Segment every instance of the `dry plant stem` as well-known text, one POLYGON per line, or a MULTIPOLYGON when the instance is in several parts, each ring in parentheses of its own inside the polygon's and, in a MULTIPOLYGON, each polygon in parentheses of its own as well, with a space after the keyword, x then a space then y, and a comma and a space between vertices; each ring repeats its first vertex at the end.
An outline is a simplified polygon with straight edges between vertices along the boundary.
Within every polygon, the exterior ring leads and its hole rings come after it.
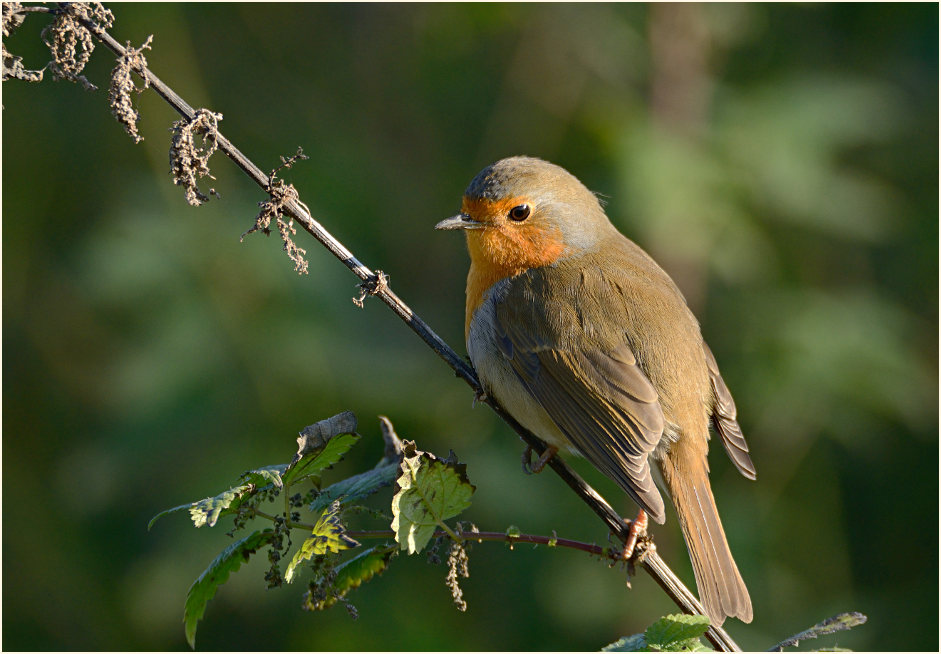
MULTIPOLYGON (((524 428, 491 398, 486 397, 474 370, 460 357, 386 285, 378 284, 374 293, 444 360, 484 401, 538 453, 544 452, 546 446, 540 439, 524 428)), ((349 250, 318 223, 301 204, 293 200, 285 203, 285 207, 300 225, 364 282, 375 282, 377 275, 357 259, 349 250)), ((561 458, 556 456, 549 461, 549 465, 592 509, 622 542, 629 535, 625 522, 603 498, 571 469, 561 458)), ((705 615, 704 610, 692 594, 653 551, 643 563, 643 567, 685 612, 705 615)), ((268 192, 269 177, 221 134, 217 133, 217 147, 262 188, 268 192)), ((195 110, 147 67, 141 72, 134 69, 135 73, 144 77, 152 88, 186 119, 193 120, 195 110)), ((126 54, 125 48, 109 34, 93 23, 83 21, 86 27, 107 47, 120 57, 126 54)), ((720 650, 735 651, 739 649, 721 627, 711 627, 705 636, 720 650)))

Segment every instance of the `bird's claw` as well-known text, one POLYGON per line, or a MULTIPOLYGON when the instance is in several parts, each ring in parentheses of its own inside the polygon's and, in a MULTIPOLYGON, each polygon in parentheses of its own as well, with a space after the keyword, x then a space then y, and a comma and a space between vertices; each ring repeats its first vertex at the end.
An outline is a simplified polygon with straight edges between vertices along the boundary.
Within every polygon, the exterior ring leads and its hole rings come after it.
POLYGON ((524 473, 528 475, 532 473, 532 458, 533 450, 531 446, 527 445, 522 455, 521 459, 522 469, 524 473))
POLYGON ((478 402, 486 402, 490 399, 486 392, 482 389, 476 389, 474 394, 473 407, 475 407, 478 402))
POLYGON ((637 548, 638 540, 646 537, 646 532, 648 524, 648 516, 644 510, 640 510, 635 520, 630 521, 628 532, 621 555, 622 560, 628 560, 632 558, 637 548))
POLYGON ((522 466, 524 474, 537 474, 541 472, 552 458, 558 452, 558 448, 553 445, 549 445, 534 463, 532 460, 533 448, 528 444, 522 456, 522 466))

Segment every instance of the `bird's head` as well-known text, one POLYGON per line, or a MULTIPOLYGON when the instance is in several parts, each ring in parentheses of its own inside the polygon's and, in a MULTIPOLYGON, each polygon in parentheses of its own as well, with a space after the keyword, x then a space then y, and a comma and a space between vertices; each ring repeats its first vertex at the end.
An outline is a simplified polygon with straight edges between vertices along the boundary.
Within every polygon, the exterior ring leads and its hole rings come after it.
POLYGON ((533 157, 511 157, 499 161, 483 169, 471 182, 465 191, 460 213, 437 224, 436 229, 465 229, 472 261, 477 265, 494 267, 515 273, 531 268, 547 265, 572 254, 592 249, 606 231, 612 228, 597 199, 578 179, 557 165, 533 157))

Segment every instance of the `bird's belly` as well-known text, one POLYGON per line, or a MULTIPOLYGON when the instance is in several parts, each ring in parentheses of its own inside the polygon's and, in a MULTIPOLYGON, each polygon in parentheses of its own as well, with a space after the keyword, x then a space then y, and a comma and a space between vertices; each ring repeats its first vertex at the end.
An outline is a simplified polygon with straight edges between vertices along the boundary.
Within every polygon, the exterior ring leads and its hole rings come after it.
POLYGON ((563 450, 579 453, 569 442, 555 423, 528 390, 513 370, 497 344, 493 322, 493 304, 485 300, 473 316, 468 332, 467 345, 468 353, 486 393, 491 396, 523 426, 548 444, 563 450))

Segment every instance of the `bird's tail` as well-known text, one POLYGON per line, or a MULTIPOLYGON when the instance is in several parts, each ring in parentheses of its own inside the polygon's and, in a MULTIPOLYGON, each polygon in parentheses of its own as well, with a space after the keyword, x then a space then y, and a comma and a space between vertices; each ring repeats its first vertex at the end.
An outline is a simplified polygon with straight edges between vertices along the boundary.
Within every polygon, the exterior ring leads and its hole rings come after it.
POLYGON ((714 625, 721 625, 727 616, 737 618, 746 623, 752 622, 753 612, 750 597, 730 551, 710 486, 705 455, 690 447, 683 447, 682 438, 661 461, 661 469, 679 517, 681 527, 691 559, 701 602, 714 625))

